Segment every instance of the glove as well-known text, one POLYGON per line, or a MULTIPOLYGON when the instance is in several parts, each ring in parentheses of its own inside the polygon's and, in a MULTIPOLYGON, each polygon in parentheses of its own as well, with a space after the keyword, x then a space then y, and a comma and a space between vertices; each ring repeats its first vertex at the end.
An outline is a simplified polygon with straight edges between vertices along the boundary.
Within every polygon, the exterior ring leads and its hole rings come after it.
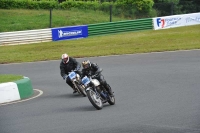
POLYGON ((90 77, 95 78, 99 75, 99 74, 97 71, 95 74, 90 77))
POLYGON ((79 71, 80 70, 80 66, 79 69, 77 66, 77 69, 76 67, 74 71, 79 71))
POLYGON ((92 75, 91 78, 95 78, 96 76, 97 75, 92 75))
POLYGON ((63 78, 63 80, 66 80, 67 76, 68 75, 64 75, 63 78))

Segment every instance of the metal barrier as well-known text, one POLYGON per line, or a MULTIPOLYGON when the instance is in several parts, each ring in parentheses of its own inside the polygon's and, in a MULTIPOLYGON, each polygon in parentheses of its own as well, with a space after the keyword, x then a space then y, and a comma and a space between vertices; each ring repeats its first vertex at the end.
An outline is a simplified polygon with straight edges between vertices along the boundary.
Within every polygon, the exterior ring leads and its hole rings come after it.
POLYGON ((144 30, 153 29, 153 27, 152 18, 148 18, 146 19, 130 20, 126 21, 110 22, 106 23, 90 24, 88 26, 88 30, 89 36, 99 35, 115 33, 131 31, 135 31, 144 30))
POLYGON ((44 42, 48 42, 52 41, 52 36, 51 29, 42 29, 38 30, 32 30, 22 31, 10 32, 6 32, 0 33, 0 46, 3 45, 13 45, 24 44, 37 43, 44 42))
MULTIPOLYGON (((110 22, 106 23, 90 24, 88 26, 88 36, 100 35, 116 33, 123 32, 131 31, 135 31, 144 30, 153 29, 152 18, 150 18, 146 19, 130 20, 126 21, 110 22)), ((10 32, 6 32, 0 33, 0 46, 5 45, 11 45, 26 44, 35 43, 48 42, 52 41, 52 33, 51 28, 47 29, 33 30, 22 31, 10 32)))

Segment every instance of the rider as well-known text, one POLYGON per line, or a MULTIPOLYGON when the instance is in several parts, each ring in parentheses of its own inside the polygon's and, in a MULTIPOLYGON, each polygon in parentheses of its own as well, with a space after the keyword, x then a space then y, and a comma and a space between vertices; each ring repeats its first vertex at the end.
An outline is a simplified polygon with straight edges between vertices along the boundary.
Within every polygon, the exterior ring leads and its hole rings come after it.
POLYGON ((92 63, 88 60, 86 60, 82 62, 82 68, 83 66, 82 73, 82 77, 86 76, 84 75, 89 76, 91 76, 97 74, 99 75, 97 77, 96 75, 96 79, 101 83, 99 84, 102 84, 111 96, 113 96, 113 92, 111 88, 104 78, 104 77, 101 73, 101 69, 96 63, 92 63))
POLYGON ((74 89, 74 85, 73 84, 67 75, 69 75, 67 74, 73 70, 77 70, 75 71, 80 75, 81 75, 81 71, 79 71, 81 67, 81 64, 80 63, 75 60, 77 59, 68 56, 68 54, 64 53, 61 57, 62 59, 60 63, 60 73, 64 80, 66 80, 66 83, 74 90, 73 94, 74 93, 78 92, 74 89))

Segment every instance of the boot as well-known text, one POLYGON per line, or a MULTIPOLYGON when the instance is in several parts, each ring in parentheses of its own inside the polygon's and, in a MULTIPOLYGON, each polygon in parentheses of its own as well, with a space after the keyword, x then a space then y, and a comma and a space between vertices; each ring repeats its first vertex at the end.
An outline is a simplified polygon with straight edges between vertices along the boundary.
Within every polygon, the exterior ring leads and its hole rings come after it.
POLYGON ((106 87, 105 87, 111 97, 115 96, 112 94, 114 93, 109 85, 107 83, 106 87))
POLYGON ((78 92, 75 90, 74 89, 73 94, 78 92))
POLYGON ((74 93, 72 94, 77 93, 77 89, 76 91, 75 86, 73 86, 72 88, 74 91, 72 92, 74 93))
POLYGON ((114 95, 113 93, 115 93, 111 90, 113 89, 109 89, 109 91, 108 92, 111 97, 115 96, 114 95))
POLYGON ((73 92, 73 94, 77 92, 74 85, 70 82, 68 80, 67 84, 72 88, 73 92))

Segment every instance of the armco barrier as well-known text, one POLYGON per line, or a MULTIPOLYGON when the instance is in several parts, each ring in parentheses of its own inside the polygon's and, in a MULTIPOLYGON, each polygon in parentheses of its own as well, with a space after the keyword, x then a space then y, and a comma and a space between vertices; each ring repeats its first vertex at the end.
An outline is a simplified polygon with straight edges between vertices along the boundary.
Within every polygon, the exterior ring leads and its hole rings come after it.
POLYGON ((22 31, 10 32, 6 32, 0 33, 0 46, 3 45, 11 45, 26 44, 35 43, 48 42, 52 41, 52 38, 51 29, 41 29, 39 30, 30 30, 22 31))
MULTIPOLYGON (((89 24, 88 27, 88 36, 100 35, 107 34, 123 32, 131 31, 135 31, 144 30, 153 29, 152 18, 148 18, 146 19, 141 19, 124 21, 112 22, 103 23, 93 24, 89 24)), ((6 32, 0 33, 0 46, 5 45, 11 45, 26 44, 35 43, 48 42, 52 41, 52 33, 50 28, 48 29, 32 30, 22 31, 10 32, 6 32)))
POLYGON ((131 31, 147 30, 152 29, 153 29, 152 18, 146 18, 148 19, 144 19, 130 20, 126 21, 110 22, 106 23, 92 24, 88 25, 88 30, 89 36, 99 35, 115 33, 131 31))
POLYGON ((3 103, 10 102, 23 99, 30 97, 33 95, 33 90, 31 82, 29 78, 25 77, 23 78, 25 79, 18 80, 14 82, 9 82, 0 84, 0 104, 3 103))

